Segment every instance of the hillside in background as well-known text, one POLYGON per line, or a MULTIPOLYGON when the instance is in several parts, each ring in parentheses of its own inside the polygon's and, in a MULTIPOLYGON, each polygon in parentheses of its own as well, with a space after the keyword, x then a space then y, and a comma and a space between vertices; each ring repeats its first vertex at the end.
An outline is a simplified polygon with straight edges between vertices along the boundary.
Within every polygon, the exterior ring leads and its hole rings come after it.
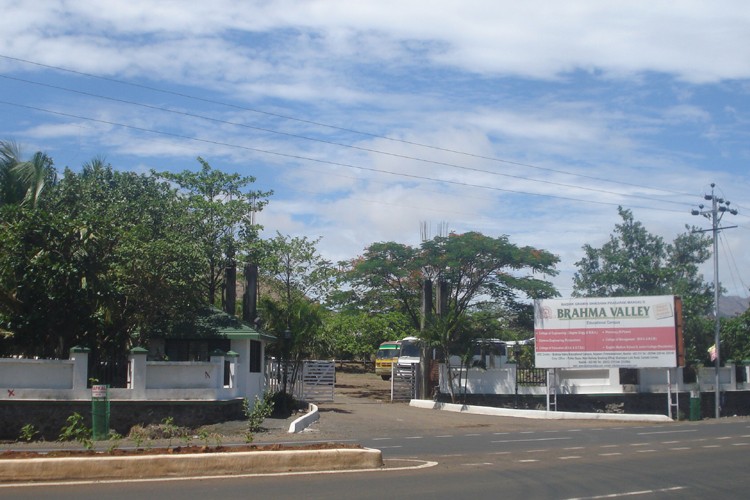
POLYGON ((722 296, 719 301, 719 313, 720 317, 731 317, 739 315, 745 312, 750 306, 750 298, 744 298, 736 296, 722 296))

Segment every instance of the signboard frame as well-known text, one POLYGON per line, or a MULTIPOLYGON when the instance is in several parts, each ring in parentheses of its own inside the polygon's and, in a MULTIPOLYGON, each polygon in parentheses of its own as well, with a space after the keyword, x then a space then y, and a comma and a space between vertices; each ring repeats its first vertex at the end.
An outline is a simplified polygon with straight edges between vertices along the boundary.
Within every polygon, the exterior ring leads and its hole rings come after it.
POLYGON ((682 306, 680 298, 672 295, 656 296, 550 299, 537 299, 534 304, 535 326, 535 365, 539 368, 670 368, 684 365, 684 346, 682 334, 682 306))

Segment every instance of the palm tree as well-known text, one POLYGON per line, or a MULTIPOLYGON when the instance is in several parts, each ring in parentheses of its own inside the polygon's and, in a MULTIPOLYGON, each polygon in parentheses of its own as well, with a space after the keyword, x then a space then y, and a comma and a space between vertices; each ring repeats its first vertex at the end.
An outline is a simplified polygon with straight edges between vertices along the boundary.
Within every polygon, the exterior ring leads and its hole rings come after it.
POLYGON ((29 161, 21 161, 21 153, 19 145, 12 141, 0 141, 0 205, 16 204, 21 205, 29 205, 36 207, 41 194, 48 182, 52 180, 54 176, 52 159, 43 152, 36 152, 29 161))

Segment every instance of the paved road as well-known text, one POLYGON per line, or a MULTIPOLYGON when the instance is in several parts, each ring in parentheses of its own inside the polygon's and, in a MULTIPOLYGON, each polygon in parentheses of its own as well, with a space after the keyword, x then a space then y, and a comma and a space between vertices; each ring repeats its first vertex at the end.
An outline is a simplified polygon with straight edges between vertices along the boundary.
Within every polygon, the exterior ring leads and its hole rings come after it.
POLYGON ((422 434, 375 437, 365 439, 383 444, 387 467, 383 472, 246 477, 208 479, 0 488, 1 498, 123 498, 332 498, 454 498, 485 497, 557 499, 637 496, 643 498, 746 498, 750 487, 747 456, 750 449, 750 421, 742 419, 723 419, 719 422, 613 427, 542 429, 531 431, 501 431, 472 428, 463 434, 451 434, 461 427, 444 427, 444 434, 422 434), (416 466, 423 468, 401 469, 416 466))
POLYGON ((291 437, 275 431, 263 437, 276 442, 287 440, 293 442, 323 440, 352 441, 382 449, 388 467, 380 472, 252 477, 79 485, 0 488, 1 498, 286 498, 466 498, 472 496, 554 499, 636 496, 650 498, 745 498, 750 490, 750 420, 742 418, 659 424, 641 424, 594 421, 546 421, 459 414, 418 409, 380 401, 382 388, 367 388, 342 382, 336 403, 321 405, 321 420, 307 432, 291 437))

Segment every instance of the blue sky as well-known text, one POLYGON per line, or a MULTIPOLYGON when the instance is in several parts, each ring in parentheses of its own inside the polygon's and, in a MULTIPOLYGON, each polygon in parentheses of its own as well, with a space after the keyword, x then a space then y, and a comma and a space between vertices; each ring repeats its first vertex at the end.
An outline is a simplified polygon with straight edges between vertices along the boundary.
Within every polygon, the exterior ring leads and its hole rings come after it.
MULTIPOLYGON (((276 192, 257 219, 266 232, 320 238, 319 251, 332 260, 351 259, 376 240, 418 245, 422 222, 432 230, 476 231, 549 250, 562 258, 555 282, 563 296, 570 295, 572 275, 585 243, 601 247, 619 221, 617 205, 630 208, 647 229, 671 242, 688 224, 709 227, 709 220, 690 216, 712 184, 741 214, 726 217, 720 241, 720 278, 729 294, 747 297, 750 275, 750 5, 743 0, 695 1, 377 1, 107 1, 25 1, 0 0, 0 139, 17 141, 28 155, 40 149, 53 157, 58 168, 75 168, 100 155, 118 169, 144 172, 198 169, 197 155, 216 168, 257 177, 256 187, 276 192)), ((707 280, 714 279, 710 263, 703 269, 707 280)))

